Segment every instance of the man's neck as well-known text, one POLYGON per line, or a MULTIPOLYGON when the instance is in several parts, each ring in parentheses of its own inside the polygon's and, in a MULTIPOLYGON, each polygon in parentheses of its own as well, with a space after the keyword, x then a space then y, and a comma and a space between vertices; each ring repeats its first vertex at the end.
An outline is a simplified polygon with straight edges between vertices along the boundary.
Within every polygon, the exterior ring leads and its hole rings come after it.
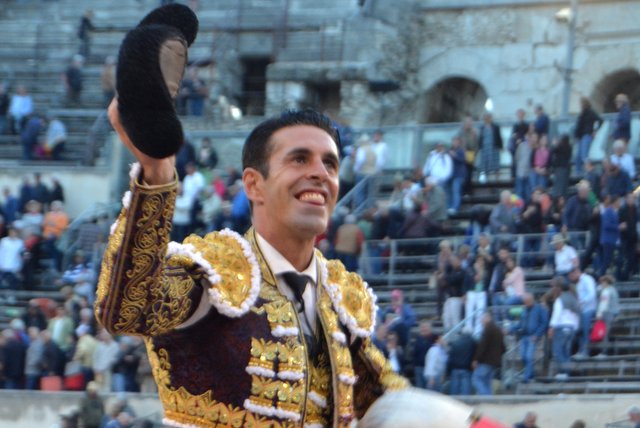
POLYGON ((305 240, 301 240, 289 237, 276 236, 272 236, 268 233, 264 233, 256 228, 257 233, 282 255, 297 271, 301 272, 307 268, 313 256, 315 239, 305 240))

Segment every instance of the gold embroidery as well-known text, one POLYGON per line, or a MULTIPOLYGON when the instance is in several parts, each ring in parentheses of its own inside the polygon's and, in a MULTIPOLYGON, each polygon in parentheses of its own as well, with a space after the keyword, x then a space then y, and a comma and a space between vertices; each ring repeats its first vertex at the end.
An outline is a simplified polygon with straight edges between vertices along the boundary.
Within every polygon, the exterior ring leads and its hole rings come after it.
POLYGON ((274 371, 275 360, 278 350, 278 344, 270 341, 266 341, 262 339, 251 338, 251 342, 252 344, 250 353, 252 354, 249 363, 249 367, 258 367, 274 371))
POLYGON ((301 344, 297 342, 291 343, 282 343, 278 345, 278 358, 279 364, 278 369, 280 372, 284 371, 288 371, 300 373, 304 372, 304 365, 305 361, 304 348, 301 344))
POLYGON ((272 330, 279 326, 286 328, 290 328, 297 327, 295 316, 292 304, 287 299, 279 299, 279 300, 263 304, 263 308, 267 311, 267 319, 269 322, 272 330))
POLYGON ((372 316, 372 309, 374 302, 366 287, 364 282, 358 274, 347 271, 340 261, 334 260, 326 261, 329 276, 328 279, 329 283, 338 286, 342 297, 340 303, 340 307, 335 310, 343 310, 356 321, 359 328, 367 331, 371 330, 375 322, 372 316))

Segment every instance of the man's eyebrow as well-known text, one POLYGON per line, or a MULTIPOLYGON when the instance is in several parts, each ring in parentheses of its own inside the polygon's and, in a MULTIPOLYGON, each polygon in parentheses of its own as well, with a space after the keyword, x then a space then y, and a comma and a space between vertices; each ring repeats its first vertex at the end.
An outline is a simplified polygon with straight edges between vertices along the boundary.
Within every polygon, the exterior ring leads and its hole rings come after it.
POLYGON ((290 150, 290 151, 286 153, 286 157, 289 157, 299 155, 308 155, 312 152, 307 148, 303 147, 297 147, 290 150))

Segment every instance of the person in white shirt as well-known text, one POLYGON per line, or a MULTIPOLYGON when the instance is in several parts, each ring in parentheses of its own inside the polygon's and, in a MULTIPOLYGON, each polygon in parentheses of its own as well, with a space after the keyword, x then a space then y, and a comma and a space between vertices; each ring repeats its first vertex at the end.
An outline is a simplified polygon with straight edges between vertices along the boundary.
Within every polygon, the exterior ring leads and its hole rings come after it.
POLYGON ((552 287, 562 289, 558 296, 555 300, 553 306, 549 326, 548 334, 550 339, 552 339, 552 351, 553 357, 557 364, 558 372, 558 377, 565 378, 568 376, 568 371, 567 364, 570 360, 572 343, 580 322, 580 309, 578 300, 570 290, 570 286, 565 277, 557 276, 552 279, 551 283, 552 287))
POLYGON ((28 93, 26 87, 23 85, 17 85, 15 94, 12 96, 8 111, 9 121, 9 129, 15 134, 19 134, 24 126, 29 115, 33 113, 33 102, 32 98, 28 93))
POLYGON ((388 146, 383 140, 384 133, 380 130, 376 130, 373 134, 372 139, 373 142, 372 147, 375 153, 376 157, 376 165, 375 169, 377 173, 381 172, 387 165, 388 157, 388 146))
POLYGON ((626 152, 626 143, 622 140, 616 140, 612 146, 613 152, 610 156, 611 163, 617 165, 628 174, 631 180, 633 181, 636 174, 635 163, 633 156, 626 152))
POLYGON ((567 275, 570 271, 579 266, 579 259, 576 250, 572 247, 566 244, 564 236, 561 234, 557 234, 552 237, 551 244, 555 249, 554 257, 555 263, 555 272, 559 275, 567 275))
POLYGON ((572 269, 569 275, 569 280, 575 284, 575 288, 580 308, 580 333, 578 357, 587 357, 587 346, 589 342, 591 324, 596 313, 597 299, 596 282, 594 278, 590 275, 581 271, 579 267, 572 269))
POLYGON ((425 162, 423 169, 423 175, 426 177, 431 177, 440 185, 444 185, 451 176, 453 171, 453 162, 449 153, 445 150, 445 146, 441 143, 437 143, 435 149, 431 151, 425 162))
POLYGON ((20 282, 18 276, 23 266, 23 254, 25 249, 23 240, 19 237, 17 228, 10 226, 8 230, 8 235, 0 240, 0 286, 12 289, 18 289, 20 282))
POLYGON ((186 174, 183 180, 182 186, 183 188, 183 194, 193 202, 200 197, 200 193, 205 186, 205 180, 203 175, 197 169, 196 165, 190 161, 185 167, 186 174))
POLYGON ((425 364, 424 375, 427 388, 434 391, 440 391, 444 381, 448 359, 448 355, 446 347, 446 343, 443 336, 439 336, 434 344, 429 349, 425 358, 425 364))

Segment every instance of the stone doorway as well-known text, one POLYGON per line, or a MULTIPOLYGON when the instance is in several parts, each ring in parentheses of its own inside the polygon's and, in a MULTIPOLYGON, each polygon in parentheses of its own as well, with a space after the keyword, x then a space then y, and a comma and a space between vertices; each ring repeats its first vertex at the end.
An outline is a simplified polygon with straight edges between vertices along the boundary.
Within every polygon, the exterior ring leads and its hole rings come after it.
POLYGON ((476 119, 480 118, 484 110, 488 96, 484 88, 476 81, 462 77, 450 77, 442 80, 431 87, 425 94, 422 100, 422 108, 418 110, 422 112, 420 119, 422 123, 439 123, 458 122, 462 120, 466 115, 470 115, 476 119))
POLYGON ((591 96, 592 103, 595 109, 600 112, 609 113, 617 111, 614 101, 615 96, 619 93, 625 93, 629 98, 632 112, 640 109, 640 73, 635 69, 624 69, 616 71, 605 76, 595 87, 591 96))

